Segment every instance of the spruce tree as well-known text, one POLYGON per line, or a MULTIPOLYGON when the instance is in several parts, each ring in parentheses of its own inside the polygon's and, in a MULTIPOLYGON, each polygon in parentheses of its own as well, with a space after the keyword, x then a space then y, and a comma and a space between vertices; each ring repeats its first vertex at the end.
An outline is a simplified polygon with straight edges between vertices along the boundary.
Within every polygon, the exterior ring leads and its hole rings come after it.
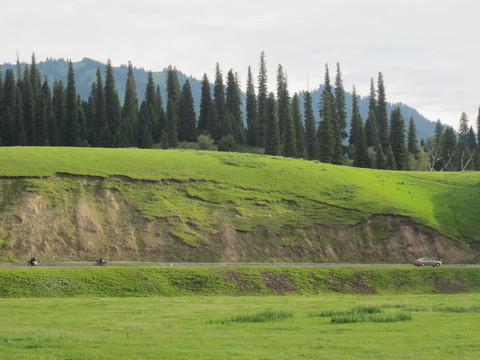
POLYGON ((444 127, 441 122, 440 119, 438 119, 435 125, 434 136, 434 144, 436 148, 438 148, 440 144, 440 141, 443 134, 444 128, 444 127))
POLYGON ((216 138, 220 138, 221 132, 221 124, 218 123, 218 117, 217 115, 215 102, 212 100, 209 107, 208 116, 207 128, 206 129, 207 134, 210 134, 212 139, 215 140, 216 138))
POLYGON ((67 79, 67 84, 65 104, 65 119, 64 132, 64 142, 66 146, 74 146, 78 145, 79 139, 78 107, 77 102, 76 90, 75 85, 75 74, 73 68, 72 62, 70 60, 69 65, 69 69, 67 79))
POLYGON ((207 74, 204 74, 202 79, 201 92, 200 111, 198 121, 198 129, 200 133, 204 133, 207 129, 208 123, 208 115, 210 106, 212 101, 210 84, 208 79, 207 74))
POLYGON ((311 94, 308 91, 304 93, 304 106, 305 128, 305 139, 307 159, 311 160, 318 159, 319 155, 318 142, 315 120, 313 111, 312 100, 311 94))
MULTIPOLYGON (((376 153, 375 160, 376 161, 375 168, 378 169, 385 169, 387 160, 380 143, 378 143, 375 148, 375 155, 376 153)), ((392 157, 393 159, 393 155, 392 153, 392 157)))
MULTIPOLYGON (((267 73, 265 55, 264 51, 262 51, 260 57, 259 69, 258 84, 258 146, 266 148, 265 140, 267 131, 271 131, 275 132, 275 129, 267 129, 266 124, 267 120, 267 116, 270 116, 267 111, 268 103, 269 103, 268 96, 269 98, 267 87, 267 73)), ((274 137, 276 135, 271 135, 274 137)))
POLYGON ((419 153, 418 141, 416 127, 414 122, 413 117, 410 117, 408 129, 407 142, 407 149, 410 154, 414 155, 415 158, 417 158, 419 153))
POLYGON ((15 77, 12 69, 7 69, 5 73, 5 79, 3 89, 3 107, 2 114, 3 112, 2 138, 2 144, 5 146, 10 146, 14 145, 15 141, 15 137, 14 118, 16 102, 15 103, 15 98, 17 87, 15 83, 15 77))
POLYGON ((226 98, 226 111, 231 114, 232 131, 231 135, 234 137, 236 144, 245 144, 245 129, 243 123, 243 117, 241 107, 242 107, 242 103, 239 85, 238 83, 237 76, 232 72, 234 71, 230 69, 227 75, 226 98))
POLYGON ((53 106, 52 94, 49 85, 47 76, 45 76, 45 79, 41 89, 45 98, 46 108, 47 133, 47 140, 48 146, 58 146, 58 130, 56 120, 54 113, 53 106))
POLYGON ((119 130, 116 135, 117 140, 116 142, 116 146, 123 147, 133 146, 135 143, 134 130, 137 125, 138 117, 138 98, 136 88, 136 84, 134 76, 132 63, 129 61, 128 67, 127 82, 126 80, 124 103, 122 110, 122 123, 119 130))
POLYGON ((386 98, 384 82, 382 73, 380 72, 378 76, 377 87, 377 95, 378 93, 377 102, 377 109, 376 114, 378 134, 380 142, 385 149, 388 144, 389 136, 388 116, 386 98))
POLYGON ((218 119, 217 121, 220 126, 220 131, 217 131, 216 134, 211 134, 215 141, 219 141, 222 136, 227 134, 223 134, 221 130, 224 126, 226 110, 225 96, 225 92, 222 73, 219 65, 217 62, 215 73, 215 79, 213 95, 214 100, 216 109, 216 112, 218 119))
POLYGON ((341 75, 340 65, 341 64, 337 63, 337 69, 335 81, 335 98, 337 107, 337 111, 338 121, 341 133, 341 137, 342 141, 348 137, 348 133, 346 130, 347 126, 347 122, 346 120, 347 116, 346 109, 346 99, 345 92, 341 75))
POLYGON ((63 146, 65 145, 65 118, 66 114, 65 105, 66 107, 65 92, 63 82, 55 80, 54 82, 52 100, 53 109, 57 125, 58 135, 58 145, 63 146))
POLYGON ((461 140, 466 141, 467 139, 469 129, 468 122, 468 117, 465 112, 462 112, 459 122, 459 126, 458 139, 461 140))
POLYGON ((319 125, 318 129, 319 151, 319 160, 325 163, 333 163, 335 144, 334 111, 335 103, 332 94, 326 89, 322 92, 320 106, 320 116, 322 120, 319 125))
POLYGON ((368 153, 366 144, 363 123, 361 115, 356 123, 357 128, 356 131, 355 155, 354 160, 354 166, 358 167, 367 168, 371 167, 370 159, 368 153))
POLYGON ((251 68, 249 65, 248 70, 247 80, 246 99, 246 111, 247 133, 247 144, 251 146, 258 146, 259 142, 258 135, 258 122, 257 101, 251 68))
POLYGON ((306 158, 305 137, 305 132, 302 118, 300 108, 300 102, 299 97, 297 93, 295 93, 292 99, 292 106, 291 104, 292 109, 293 119, 295 128, 296 142, 296 156, 299 158, 306 158))
POLYGON ((191 89, 190 84, 187 79, 182 88, 180 102, 180 115, 179 120, 181 125, 179 127, 181 134, 181 136, 179 131, 178 137, 179 141, 186 141, 193 142, 197 139, 196 120, 196 116, 194 106, 194 102, 191 89))
MULTIPOLYGON (((377 109, 376 92, 373 78, 371 78, 370 85, 369 105, 368 110, 369 114, 373 112, 376 116, 377 109)), ((375 127, 377 127, 377 124, 375 124, 375 127)))
POLYGON ((280 142, 280 138, 278 125, 277 112, 277 106, 275 96, 273 92, 271 92, 267 100, 265 112, 267 116, 265 124, 265 154, 270 155, 280 155, 281 151, 280 142))
POLYGON ((390 170, 396 170, 397 168, 397 167, 393 151, 391 146, 390 143, 387 147, 386 158, 386 164, 385 169, 390 170))
POLYGON ((95 91, 96 91, 95 96, 95 143, 91 145, 98 147, 110 147, 112 138, 108 124, 107 112, 106 103, 105 92, 102 79, 101 70, 97 68, 95 91))
POLYGON ((402 170, 406 169, 407 161, 407 152, 405 138, 405 128, 404 119, 402 115, 399 107, 395 108, 397 109, 392 110, 390 118, 390 134, 389 143, 393 152, 395 158, 396 170, 402 170))
POLYGON ((23 107, 23 124, 27 140, 27 145, 36 145, 35 113, 35 100, 33 90, 31 83, 31 79, 29 66, 26 64, 24 71, 24 77, 20 84, 22 97, 23 107))
POLYGON ((174 102, 173 98, 169 98, 167 106, 167 118, 166 131, 167 133, 169 146, 172 148, 177 148, 178 144, 177 125, 178 121, 177 113, 175 108, 176 106, 174 102))
POLYGON ((357 132, 359 128, 358 124, 361 120, 360 112, 358 104, 358 97, 356 93, 356 89, 354 85, 353 87, 352 96, 352 115, 350 123, 350 128, 349 145, 356 145, 358 136, 357 132))
POLYGON ((457 141, 455 133, 453 127, 447 126, 444 132, 440 141, 441 154, 442 160, 442 169, 448 171, 455 171, 457 166, 457 141))
POLYGON ((35 141, 36 141, 35 145, 40 146, 44 146, 48 145, 47 120, 47 106, 45 96, 42 90, 38 91, 37 99, 35 103, 35 115, 36 125, 35 123, 36 132, 35 141))
MULTIPOLYGON (((135 134, 138 147, 145 148, 150 148, 153 143, 153 131, 156 120, 156 95, 155 86, 153 78, 153 73, 149 70, 147 77, 147 82, 145 92, 145 97, 140 107, 138 115, 138 126, 136 127, 135 134)), ((175 126, 177 126, 177 115, 176 106, 172 106, 171 111, 175 113, 172 117, 175 121, 175 126)), ((167 75, 167 89, 168 87, 168 80, 172 75, 167 75)), ((172 72, 173 71, 170 66, 168 71, 172 72)), ((172 103, 174 103, 173 96, 172 98, 172 103)))
POLYGON ((478 150, 478 146, 476 140, 475 134, 472 126, 470 126, 469 131, 467 137, 467 142, 469 149, 473 152, 477 151, 478 150))
POLYGON ((280 136, 281 142, 284 142, 284 136, 285 138, 284 130, 284 126, 285 118, 283 117, 289 113, 284 110, 290 103, 288 88, 286 76, 284 73, 282 65, 279 65, 277 72, 277 93, 278 119, 280 136))
POLYGON ((294 158, 297 157, 297 146, 296 141, 295 126, 291 106, 288 102, 284 109, 284 138, 283 155, 286 157, 290 157, 294 158))
POLYGON ((26 134, 23 122, 24 118, 23 109, 24 108, 22 98, 21 92, 18 86, 16 89, 15 103, 14 128, 14 145, 23 146, 28 145, 27 140, 26 134))
POLYGON ((121 108, 118 94, 115 85, 115 80, 112 66, 110 60, 108 60, 106 68, 106 75, 104 93, 105 91, 105 99, 106 115, 108 130, 109 137, 108 142, 108 146, 113 146, 114 140, 114 136, 118 129, 120 123, 121 115, 121 108))
POLYGON ((379 143, 378 134, 377 123, 375 113, 374 111, 370 111, 368 116, 365 122, 365 135, 366 143, 367 147, 375 146, 379 143))

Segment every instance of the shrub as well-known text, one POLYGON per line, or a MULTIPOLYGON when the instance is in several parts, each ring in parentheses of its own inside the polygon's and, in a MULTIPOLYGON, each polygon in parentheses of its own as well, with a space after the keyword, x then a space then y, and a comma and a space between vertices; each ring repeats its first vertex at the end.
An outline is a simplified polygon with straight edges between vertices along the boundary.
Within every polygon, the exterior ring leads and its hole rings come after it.
POLYGON ((206 135, 199 135, 197 138, 198 149, 201 150, 206 150, 215 151, 217 150, 217 146, 215 144, 214 146, 214 141, 208 134, 206 135))

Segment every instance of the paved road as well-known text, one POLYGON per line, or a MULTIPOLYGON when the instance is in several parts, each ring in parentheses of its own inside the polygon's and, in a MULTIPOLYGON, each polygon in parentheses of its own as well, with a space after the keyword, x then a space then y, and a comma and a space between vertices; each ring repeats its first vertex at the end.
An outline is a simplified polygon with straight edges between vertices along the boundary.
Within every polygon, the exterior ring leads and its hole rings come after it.
MULTIPOLYGON (((202 263, 168 262, 132 262, 113 261, 108 262, 107 266, 145 266, 168 267, 246 267, 250 266, 257 267, 346 267, 386 268, 389 267, 412 267, 414 264, 362 264, 340 263, 202 263)), ((89 267, 97 265, 93 262, 63 262, 41 263, 36 267, 89 267)), ((480 267, 480 264, 444 264, 443 267, 480 267)), ((0 263, 0 267, 28 267, 26 263, 0 263)))

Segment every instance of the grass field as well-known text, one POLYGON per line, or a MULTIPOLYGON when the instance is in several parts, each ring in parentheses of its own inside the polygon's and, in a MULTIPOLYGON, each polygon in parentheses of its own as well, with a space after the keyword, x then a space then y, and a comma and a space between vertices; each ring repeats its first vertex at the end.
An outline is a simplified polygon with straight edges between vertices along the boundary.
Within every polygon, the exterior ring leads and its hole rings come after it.
MULTIPOLYGON (((449 236, 462 239, 472 238, 480 241, 480 228, 475 224, 480 217, 480 174, 476 172, 456 173, 437 173, 382 171, 324 164, 317 162, 247 154, 174 150, 106 149, 90 148, 4 147, 0 149, 0 176, 17 177, 45 177, 58 173, 64 173, 105 177, 120 175, 136 179, 173 182, 179 184, 168 189, 168 193, 139 194, 127 184, 111 184, 131 199, 138 199, 136 205, 147 216, 179 216, 182 221, 178 230, 188 243, 188 230, 180 228, 190 222, 199 226, 209 226, 208 205, 228 202, 234 205, 232 211, 242 216, 237 225, 240 229, 249 229, 256 214, 252 203, 257 206, 265 204, 275 209, 275 204, 294 202, 300 207, 312 208, 312 203, 322 203, 342 208, 341 216, 331 208, 316 215, 320 220, 328 212, 333 212, 324 222, 351 224, 375 214, 395 214, 408 216, 449 236), (177 195, 186 193, 188 199, 201 199, 205 205, 192 214, 191 204, 177 195)), ((290 221, 303 221, 292 216, 268 220, 277 222, 279 227, 290 221)), ((9 200, 4 198, 0 208, 7 206, 9 200)), ((4 189, 5 193, 15 193, 15 188, 4 189)))
POLYGON ((479 294, 442 295, 355 295, 277 296, 233 297, 214 296, 107 298, 0 299, 0 358, 5 359, 216 359, 409 359, 415 358, 476 359, 480 357, 479 294), (354 311, 379 312, 386 318, 393 318, 395 314, 407 314, 403 321, 387 322, 375 322, 373 313, 365 322, 343 323, 331 322, 335 313, 347 313, 354 311))

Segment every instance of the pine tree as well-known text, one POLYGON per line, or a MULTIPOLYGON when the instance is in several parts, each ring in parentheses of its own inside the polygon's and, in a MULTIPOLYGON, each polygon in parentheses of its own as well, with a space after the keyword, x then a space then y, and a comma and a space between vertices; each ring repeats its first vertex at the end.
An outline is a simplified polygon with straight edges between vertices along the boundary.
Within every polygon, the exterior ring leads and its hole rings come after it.
POLYGON ((442 137, 444 129, 444 127, 441 122, 440 119, 438 119, 435 125, 434 136, 434 141, 435 147, 438 147, 440 145, 440 141, 442 137))
POLYGON ((304 106, 305 128, 305 139, 307 159, 311 160, 318 159, 319 155, 318 142, 315 120, 313 111, 312 100, 311 94, 307 91, 304 95, 304 106))
POLYGON ((95 94, 95 141, 93 146, 100 147, 110 147, 112 138, 108 124, 107 112, 106 103, 105 92, 101 73, 100 69, 97 69, 96 77, 95 94))
POLYGON ((196 120, 196 116, 194 108, 194 102, 191 89, 190 84, 187 79, 182 88, 180 100, 180 115, 179 119, 180 123, 179 129, 181 129, 181 136, 179 131, 178 137, 179 141, 186 141, 193 142, 197 139, 196 120))
POLYGON ((404 119, 402 115, 399 107, 395 108, 397 109, 392 110, 390 118, 390 128, 391 126, 389 142, 395 158, 396 170, 402 170, 406 169, 407 161, 407 152, 405 138, 405 128, 404 119))
POLYGON ((473 152, 477 151, 478 150, 478 146, 476 140, 475 134, 472 126, 470 126, 469 131, 467 137, 467 142, 469 149, 473 152))
POLYGON ((466 141, 467 139, 469 129, 468 122, 468 117, 465 112, 462 112, 459 122, 459 132, 458 139, 461 140, 466 141))
MULTIPOLYGON (((369 105, 368 110, 369 114, 373 112, 376 116, 377 108, 376 92, 373 78, 371 78, 370 85, 369 105)), ((377 127, 377 124, 375 124, 375 127, 377 127)))
POLYGON ((178 142, 177 127, 178 119, 173 98, 169 98, 167 106, 167 118, 166 131, 167 133, 169 146, 172 148, 176 148, 178 146, 178 142))
POLYGON ((245 129, 243 123, 243 117, 241 107, 242 107, 242 103, 239 85, 238 83, 237 76, 232 72, 234 71, 230 69, 227 75, 226 98, 226 111, 231 114, 232 134, 237 144, 245 144, 245 129))
POLYGON ((388 116, 386 100, 385 89, 382 72, 380 72, 378 76, 377 87, 377 91, 378 95, 377 100, 377 110, 376 114, 378 134, 380 142, 385 149, 388 144, 389 136, 388 116))
POLYGON ((226 113, 225 94, 223 79, 222 73, 219 65, 217 62, 216 66, 216 70, 214 87, 213 96, 215 104, 216 109, 216 113, 218 118, 217 122, 220 124, 220 129, 215 136, 213 133, 212 136, 217 142, 224 135, 221 130, 224 126, 225 116, 226 113))
POLYGON ((347 122, 346 120, 347 116, 346 109, 346 99, 345 92, 341 75, 340 65, 341 64, 337 63, 337 71, 335 81, 335 98, 337 106, 337 111, 338 121, 341 133, 341 139, 342 141, 348 137, 348 133, 346 130, 347 126, 347 122))
POLYGON ((204 133, 207 129, 208 123, 208 115, 210 106, 212 101, 210 84, 206 73, 203 76, 201 90, 200 112, 198 122, 198 129, 200 133, 204 133))
POLYGON ((334 153, 335 135, 334 122, 333 120, 335 103, 334 102, 333 96, 330 92, 325 89, 322 93, 321 97, 320 110, 320 115, 322 120, 319 125, 318 129, 319 151, 319 160, 325 163, 333 163, 334 153))
POLYGON ((120 134, 117 131, 116 137, 117 139, 116 146, 123 147, 133 146, 135 144, 135 140, 133 130, 137 125, 138 117, 138 98, 136 90, 136 85, 134 76, 132 63, 129 61, 127 78, 125 90, 124 104, 122 110, 122 123, 119 130, 120 134))
POLYGON ((2 144, 5 146, 10 146, 14 145, 15 141, 15 137, 14 118, 16 102, 15 101, 15 97, 17 88, 15 82, 15 77, 12 69, 7 69, 5 73, 5 79, 3 89, 3 107, 2 114, 3 112, 2 138, 2 144))
POLYGON ((35 145, 39 146, 43 146, 48 145, 47 122, 47 109, 46 100, 44 94, 42 90, 38 91, 37 99, 35 103, 35 115, 36 125, 35 123, 36 132, 35 141, 36 141, 35 145))
MULTIPOLYGON (((267 111, 269 105, 267 85, 267 73, 265 55, 264 51, 262 51, 260 57, 258 84, 258 146, 266 148, 265 140, 267 131, 271 131, 276 132, 272 129, 267 130, 266 124, 267 120, 267 116, 270 116, 267 111)), ((276 135, 270 135, 274 137, 276 135)))
POLYGON ((407 148, 408 152, 412 154, 416 158, 418 157, 419 151, 417 134, 416 127, 414 122, 413 117, 410 117, 408 129, 407 142, 407 148))
POLYGON ((27 145, 36 145, 35 112, 35 100, 33 90, 31 83, 31 79, 29 67, 30 66, 26 65, 24 71, 24 77, 20 84, 23 106, 24 106, 23 113, 23 124, 27 140, 27 145))
POLYGON ((246 111, 247 133, 247 144, 251 146, 256 146, 259 144, 258 133, 258 121, 257 102, 251 69, 250 65, 248 68, 247 82, 246 97, 246 111))
POLYGON ((49 146, 58 146, 58 130, 56 120, 54 113, 53 106, 52 94, 49 85, 47 76, 45 76, 45 79, 41 89, 45 98, 46 108, 47 133, 47 137, 46 144, 49 146))
POLYGON ((352 115, 350 123, 350 128, 349 145, 356 145, 358 136, 357 132, 359 128, 358 124, 361 120, 360 112, 358 104, 358 97, 356 93, 356 89, 354 85, 353 87, 352 96, 352 115))
POLYGON ((106 114, 109 138, 108 141, 108 146, 113 146, 114 140, 114 136, 118 129, 120 123, 121 115, 121 108, 118 94, 116 90, 113 70, 110 59, 108 60, 106 68, 106 75, 104 93, 105 91, 105 98, 106 114))
POLYGON ((62 146, 65 145, 65 112, 65 103, 66 105, 65 96, 65 91, 63 86, 63 82, 55 80, 54 82, 52 100, 53 109, 57 125, 58 135, 58 140, 57 144, 62 146))
POLYGON ((265 154, 270 155, 280 155, 281 151, 280 144, 280 138, 278 125, 277 114, 277 106, 275 96, 273 92, 271 92, 267 100, 267 106, 265 112, 267 115, 265 125, 265 154))
MULTIPOLYGON (((387 160, 380 143, 378 143, 375 148, 375 152, 376 154, 375 158, 376 162, 375 167, 377 169, 385 169, 387 160)), ((392 153, 392 157, 393 159, 393 155, 392 153)))
MULTIPOLYGON (((156 110, 156 95, 155 86, 153 78, 153 73, 149 70, 147 77, 147 82, 145 92, 145 97, 140 107, 138 115, 138 125, 135 131, 135 135, 137 140, 137 146, 143 148, 150 148, 153 143, 153 130, 155 125, 156 117, 155 108, 156 110)), ((177 115, 176 106, 172 106, 170 110, 174 112, 171 119, 175 119, 175 126, 177 126, 177 115)), ((169 67, 170 75, 167 75, 167 89, 168 87, 169 79, 173 70, 169 67)), ((172 98, 172 103, 174 103, 173 96, 172 98)), ((172 93, 176 91, 172 90, 172 93)))
POLYGON ((455 133, 453 127, 447 126, 444 132, 440 141, 441 154, 442 160, 442 169, 448 171, 455 171, 457 166, 457 141, 455 133))
POLYGON ((76 92, 75 83, 75 76, 72 63, 70 60, 69 66, 65 103, 66 103, 65 110, 65 125, 64 142, 66 146, 74 146, 78 145, 79 139, 78 109, 76 92))
POLYGON ((212 100, 209 107, 208 116, 208 120, 207 124, 206 133, 211 135, 212 139, 220 138, 220 134, 221 134, 220 130, 221 124, 218 123, 218 117, 217 115, 215 102, 212 100))
POLYGON ((290 104, 287 104, 284 109, 284 141, 283 155, 286 157, 290 157, 294 158, 297 157, 297 146, 296 141, 295 126, 291 106, 290 104))
POLYGON ((285 120, 284 116, 288 114, 285 111, 285 109, 290 103, 288 88, 286 76, 284 73, 282 65, 279 65, 277 72, 277 97, 279 126, 280 138, 282 143, 285 137, 284 130, 284 124, 285 120))
POLYGON ((300 108, 300 102, 299 97, 297 93, 295 93, 292 99, 292 106, 291 104, 292 109, 293 119, 295 128, 296 142, 296 156, 299 158, 306 158, 305 137, 305 132, 302 119, 300 108))
POLYGON ((391 146, 390 143, 387 147, 386 158, 386 165, 385 169, 390 170, 396 170, 397 168, 397 167, 393 151, 391 146))
MULTIPOLYGON (((167 101, 166 99, 167 107, 167 129, 167 133, 169 136, 169 142, 170 147, 176 147, 178 143, 178 138, 174 140, 170 138, 170 136, 173 136, 173 130, 168 131, 169 121, 176 121, 177 128, 175 132, 178 137, 178 131, 180 111, 180 101, 181 93, 177 69, 171 66, 167 67, 167 101), (171 99, 173 103, 173 107, 170 107, 170 113, 169 115, 168 104, 171 99)), ((152 129, 155 119, 153 119, 152 129)), ((157 116, 155 113, 155 117, 157 116)))
POLYGON ((29 73, 30 78, 30 82, 32 87, 32 91, 34 99, 36 99, 38 94, 39 94, 41 86, 41 82, 40 75, 36 62, 35 54, 33 52, 32 56, 31 65, 30 75, 29 73))
POLYGON ((23 111, 24 106, 23 105, 22 96, 19 87, 16 87, 15 105, 14 126, 14 145, 23 146, 27 146, 27 139, 26 134, 23 123, 24 116, 23 111))
POLYGON ((371 167, 370 159, 368 153, 366 144, 363 123, 361 115, 356 123, 357 128, 356 131, 355 155, 354 160, 354 166, 358 167, 367 168, 371 167))
POLYGON ((367 147, 374 146, 375 146, 379 143, 378 134, 377 123, 375 113, 374 111, 370 111, 368 116, 365 122, 365 135, 366 143, 367 147))

